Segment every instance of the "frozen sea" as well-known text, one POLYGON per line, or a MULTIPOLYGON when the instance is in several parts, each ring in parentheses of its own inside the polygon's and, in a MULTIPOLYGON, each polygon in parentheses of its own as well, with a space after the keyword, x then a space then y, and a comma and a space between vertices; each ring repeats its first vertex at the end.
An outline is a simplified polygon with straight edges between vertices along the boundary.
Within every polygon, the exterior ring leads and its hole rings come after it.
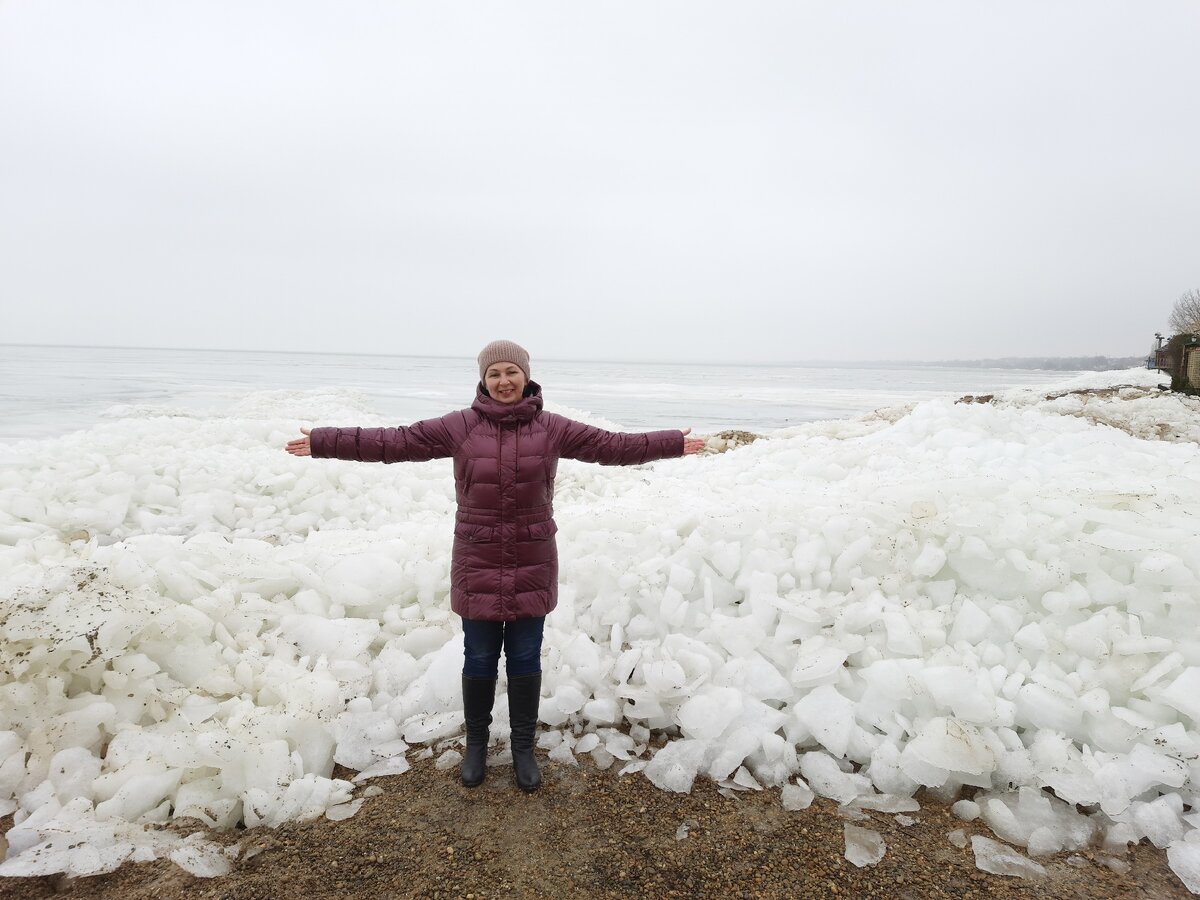
MULTIPOLYGON (((336 388, 361 392, 365 406, 396 425, 433 417, 470 404, 476 379, 474 359, 292 353, 61 347, 0 345, 0 442, 63 434, 132 412, 142 416, 204 409, 219 415, 251 392, 336 388)), ((1022 370, 874 365, 721 366, 534 360, 533 378, 542 384, 548 402, 586 412, 632 430, 691 425, 699 434, 734 428, 758 432, 819 420, 841 418, 920 400, 1065 380, 1075 373, 1022 370)))
MULTIPOLYGON (((561 595, 546 624, 538 747, 552 765, 588 764, 684 793, 705 777, 726 793, 777 789, 787 810, 824 798, 854 810, 919 814, 926 795, 955 800, 954 815, 986 825, 1006 846, 972 835, 978 866, 1030 878, 1067 852, 1123 857, 1130 842, 1153 842, 1188 889, 1200 893, 1200 399, 1159 392, 1156 372, 1055 373, 909 368, 721 367, 535 362, 549 405, 594 422, 633 428, 692 424, 700 433, 735 427, 765 434, 745 447, 632 467, 601 467, 564 459, 555 484, 561 595), (966 393, 998 392, 992 403, 954 403, 966 393)), ((166 856, 194 875, 221 876, 238 850, 156 825, 193 818, 220 829, 352 816, 370 799, 365 783, 430 757, 453 769, 462 743, 462 629, 448 602, 455 492, 450 460, 387 466, 289 456, 281 448, 299 424, 397 424, 463 406, 475 380, 472 360, 3 347, 0 459, 0 817, 12 816, 0 876, 100 873, 127 862, 166 856)), ((870 866, 890 851, 878 833, 857 826, 846 833, 848 860, 870 866)), ((505 763, 509 733, 506 701, 496 702, 493 759, 505 763)))

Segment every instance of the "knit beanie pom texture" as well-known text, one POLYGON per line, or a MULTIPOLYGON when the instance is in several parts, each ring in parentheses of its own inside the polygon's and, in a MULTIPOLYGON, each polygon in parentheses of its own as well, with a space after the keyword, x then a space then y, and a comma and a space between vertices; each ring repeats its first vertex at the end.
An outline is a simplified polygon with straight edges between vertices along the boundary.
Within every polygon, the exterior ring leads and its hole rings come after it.
POLYGON ((480 381, 484 381, 486 372, 489 367, 499 362, 510 362, 518 366, 523 372, 527 381, 531 380, 530 371, 530 360, 528 352, 515 342, 504 340, 498 340, 490 343, 481 351, 478 357, 480 381))

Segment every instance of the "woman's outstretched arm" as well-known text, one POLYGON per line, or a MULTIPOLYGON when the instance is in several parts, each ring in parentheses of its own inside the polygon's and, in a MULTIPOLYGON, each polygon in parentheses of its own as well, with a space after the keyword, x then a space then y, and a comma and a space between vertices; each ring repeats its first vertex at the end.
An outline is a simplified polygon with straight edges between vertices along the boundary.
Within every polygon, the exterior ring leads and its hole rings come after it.
POLYGON ((695 454, 704 447, 705 442, 698 438, 688 438, 691 428, 642 433, 611 432, 572 420, 556 416, 560 456, 567 458, 610 465, 634 465, 660 459, 695 454))
POLYGON ((459 411, 440 418, 415 423, 409 426, 379 428, 335 427, 300 429, 304 437, 290 441, 285 448, 291 455, 385 463, 421 461, 452 456, 468 432, 470 411, 459 411))

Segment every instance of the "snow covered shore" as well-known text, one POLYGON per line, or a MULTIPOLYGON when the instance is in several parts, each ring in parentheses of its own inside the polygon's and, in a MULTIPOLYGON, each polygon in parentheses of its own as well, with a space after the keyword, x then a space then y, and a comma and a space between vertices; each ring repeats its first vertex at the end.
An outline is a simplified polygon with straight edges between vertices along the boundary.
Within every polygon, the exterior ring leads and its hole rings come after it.
MULTIPOLYGON (((931 401, 862 418, 801 425, 725 454, 616 470, 563 462, 556 495, 563 599, 547 623, 542 746, 560 763, 582 756, 644 774, 665 790, 688 790, 698 774, 737 790, 784 786, 784 804, 802 806, 815 794, 902 813, 922 785, 950 799, 966 784, 983 790, 958 810, 1035 855, 1100 843, 1114 851, 1144 837, 1165 848, 1185 885, 1200 892, 1200 402, 1141 389, 1070 395, 1069 389, 1158 383, 1155 372, 1096 373, 1044 391, 1011 391, 986 404, 931 401), (654 753, 648 739, 663 730, 675 739, 654 753)), ((252 394, 231 412, 163 417, 128 408, 111 422, 58 439, 0 447, 0 815, 16 813, 0 875, 106 872, 126 860, 168 855, 193 872, 219 874, 228 863, 214 846, 141 826, 188 815, 217 826, 354 814, 353 784, 330 778, 334 761, 368 776, 405 770, 408 754, 437 752, 460 731, 461 632, 447 602, 453 487, 448 462, 388 467, 289 457, 280 449, 299 423, 374 424, 378 420, 350 392, 252 394)))

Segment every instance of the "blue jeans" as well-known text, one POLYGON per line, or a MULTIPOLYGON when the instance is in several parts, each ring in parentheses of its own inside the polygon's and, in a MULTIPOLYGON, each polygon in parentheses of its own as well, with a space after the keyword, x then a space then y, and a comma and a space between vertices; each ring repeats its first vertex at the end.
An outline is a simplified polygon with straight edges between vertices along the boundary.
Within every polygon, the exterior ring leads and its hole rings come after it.
POLYGON ((463 675, 478 678, 497 678, 501 647, 505 652, 506 670, 508 677, 539 674, 545 616, 505 622, 463 619, 464 645, 464 662, 463 675))

